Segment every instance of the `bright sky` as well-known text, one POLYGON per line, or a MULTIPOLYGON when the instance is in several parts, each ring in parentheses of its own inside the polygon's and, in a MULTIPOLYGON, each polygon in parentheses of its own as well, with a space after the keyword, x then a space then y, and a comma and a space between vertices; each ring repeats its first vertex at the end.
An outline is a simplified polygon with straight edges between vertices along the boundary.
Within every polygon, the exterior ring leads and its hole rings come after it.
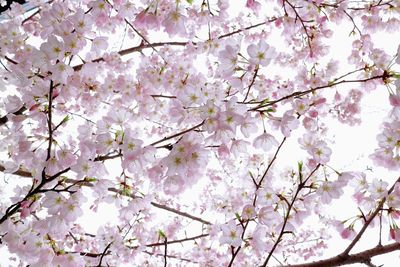
MULTIPOLYGON (((384 87, 365 96, 362 102, 363 112, 361 116, 364 120, 358 127, 350 127, 332 120, 329 124, 330 130, 327 140, 333 152, 329 165, 340 171, 364 170, 368 167, 373 166, 368 157, 376 147, 376 136, 383 120, 389 111, 388 94, 384 87)), ((96 213, 89 211, 90 199, 87 204, 87 213, 79 220, 89 233, 95 233, 98 227, 108 221, 115 222, 118 215, 117 211, 102 204, 99 209, 102 212, 96 213)), ((347 58, 340 55, 348 55, 351 45, 351 39, 348 38, 348 34, 352 28, 351 24, 335 27, 333 40, 331 54, 345 66, 347 58)), ((275 165, 283 166, 288 162, 294 163, 306 157, 306 152, 297 147, 297 137, 302 136, 302 132, 296 132, 285 144, 275 165)), ((376 46, 384 49, 394 55, 400 42, 400 36, 381 33, 373 40, 376 46)), ((357 207, 349 198, 342 198, 335 207, 329 206, 333 213, 338 214, 345 219, 355 214, 357 207)), ((378 235, 377 228, 367 232, 353 253, 364 248, 370 248, 376 244, 378 235)), ((8 174, 1 174, 0 189, 12 196, 12 188, 17 184, 20 184, 20 180, 8 174)), ((348 242, 338 238, 333 238, 330 247, 322 258, 333 256, 345 248, 348 242)), ((393 253, 374 258, 373 263, 382 264, 386 267, 392 267, 394 262, 399 259, 400 252, 393 253)), ((370 178, 383 178, 388 181, 394 181, 397 174, 381 168, 373 167, 373 173, 370 174, 370 178)), ((3 247, 0 251, 0 266, 18 266, 14 263, 9 261, 7 250, 3 247)), ((196 192, 188 191, 183 198, 183 202, 188 205, 197 199, 196 192)), ((194 234, 199 234, 199 224, 194 223, 187 228, 194 234)), ((340 73, 345 73, 353 68, 348 66, 341 69, 340 73)), ((279 36, 275 36, 270 42, 279 43, 279 36)), ((362 88, 358 84, 348 88, 362 88)), ((339 87, 342 92, 347 86, 343 85, 339 87)), ((384 234, 383 241, 387 241, 387 236, 384 234)), ((216 218, 205 218, 212 221, 216 218)), ((283 70, 273 70, 278 73, 283 70)), ((113 171, 111 166, 108 171, 113 171)), ((160 218, 164 215, 161 211, 160 218)), ((388 233, 386 228, 383 233, 388 233)), ((238 6, 236 11, 241 10, 238 6)), ((365 266, 363 265, 351 265, 355 266, 365 266)))

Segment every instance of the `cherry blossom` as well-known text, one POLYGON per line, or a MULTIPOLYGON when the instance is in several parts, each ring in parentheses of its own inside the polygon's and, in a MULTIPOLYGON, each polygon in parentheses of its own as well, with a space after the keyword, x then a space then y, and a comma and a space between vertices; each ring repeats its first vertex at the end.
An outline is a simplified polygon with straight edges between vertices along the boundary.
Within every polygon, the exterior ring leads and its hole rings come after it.
POLYGON ((221 244, 227 244, 231 246, 236 247, 240 246, 242 242, 241 236, 243 232, 243 230, 240 226, 236 225, 235 221, 231 219, 227 224, 221 225, 222 236, 221 236, 219 240, 221 244))
POLYGON ((324 141, 318 141, 313 148, 309 152, 313 157, 314 160, 319 163, 325 163, 329 162, 330 156, 332 152, 331 150, 324 141))
POLYGON ((268 65, 271 61, 273 59, 276 57, 276 50, 274 47, 270 47, 266 42, 262 40, 257 45, 252 43, 249 47, 248 45, 247 51, 251 59, 250 59, 253 64, 259 64, 264 66, 268 65))
POLYGON ((265 132, 264 133, 260 135, 254 139, 253 146, 256 148, 260 148, 266 151, 267 151, 273 148, 273 146, 278 146, 279 144, 278 142, 273 135, 272 135, 265 132))
POLYGON ((375 179, 374 179, 369 188, 371 195, 374 199, 378 199, 382 198, 386 196, 387 192, 388 183, 381 180, 375 179))
POLYGON ((342 189, 340 187, 338 183, 326 181, 319 186, 316 193, 319 195, 320 195, 321 201, 321 202, 325 204, 329 204, 332 200, 332 199, 336 199, 340 197, 343 193, 342 189))
POLYGON ((5 6, 0 10, 0 171, 4 173, 0 188, 0 263, 22 266, 294 266, 321 266, 352 263, 380 265, 381 257, 376 256, 399 250, 400 194, 398 171, 400 167, 400 87, 399 4, 395 1, 308 1, 294 0, 268 1, 188 0, 184 1, 144 0, 33 1, 25 5, 0 3, 5 6), (351 134, 366 125, 371 126, 354 143, 351 134), (332 256, 331 240, 340 245, 336 256, 332 256), (362 151, 357 142, 371 136, 362 151), (339 131, 346 131, 346 142, 340 138, 339 131), (347 202, 345 212, 337 212, 347 202))

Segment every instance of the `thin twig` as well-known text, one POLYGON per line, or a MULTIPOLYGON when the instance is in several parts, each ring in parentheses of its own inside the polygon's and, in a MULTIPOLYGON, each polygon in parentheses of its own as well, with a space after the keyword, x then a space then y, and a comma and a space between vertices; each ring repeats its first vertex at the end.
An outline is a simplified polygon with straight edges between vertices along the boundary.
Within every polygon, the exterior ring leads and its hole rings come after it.
POLYGON ((307 182, 311 177, 318 169, 321 165, 319 163, 308 176, 304 181, 299 184, 291 202, 287 210, 280 233, 277 238, 277 239, 274 244, 267 257, 262 266, 262 267, 266 267, 269 260, 273 254, 278 245, 282 239, 282 237, 285 232, 286 225, 290 216, 290 214, 298 195, 300 192, 304 187, 307 182))
POLYGON ((101 255, 99 262, 99 265, 98 263, 97 267, 101 267, 102 261, 104 257, 104 256, 108 255, 107 252, 113 242, 110 242, 105 248, 102 254, 101 255))
POLYGON ((338 255, 334 257, 322 260, 306 263, 290 265, 280 266, 283 267, 331 267, 344 265, 358 263, 365 263, 365 261, 374 257, 375 256, 381 255, 395 251, 400 249, 400 243, 392 243, 387 245, 381 246, 377 246, 371 249, 366 250, 355 254, 345 255, 338 255))
MULTIPOLYGON (((385 197, 381 199, 379 204, 378 206, 373 213, 369 216, 367 221, 364 224, 362 228, 355 238, 352 241, 349 245, 341 255, 344 256, 348 255, 348 254, 353 248, 360 239, 370 224, 376 216, 381 210, 387 198, 385 197)), ((400 183, 400 177, 399 177, 389 190, 387 194, 388 195, 390 195, 395 188, 396 185, 399 181, 400 183)))

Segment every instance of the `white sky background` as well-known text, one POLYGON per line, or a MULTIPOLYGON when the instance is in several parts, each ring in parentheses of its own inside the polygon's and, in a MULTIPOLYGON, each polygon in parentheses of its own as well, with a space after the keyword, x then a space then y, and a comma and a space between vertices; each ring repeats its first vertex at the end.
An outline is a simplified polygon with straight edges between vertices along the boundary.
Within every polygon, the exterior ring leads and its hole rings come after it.
MULTIPOLYGON (((373 166, 373 173, 368 173, 368 178, 381 178, 390 183, 396 179, 397 173, 388 171, 383 168, 375 167, 368 158, 377 146, 376 137, 380 130, 380 126, 390 109, 387 90, 382 86, 368 94, 364 95, 362 102, 362 124, 353 128, 333 120, 329 122, 329 132, 327 141, 333 152, 329 165, 340 171, 364 171, 368 167, 373 166)), ((349 20, 349 23, 333 29, 334 35, 331 39, 331 56, 339 61, 338 55, 344 55, 342 63, 347 65, 347 57, 350 53, 352 39, 347 36, 353 27, 349 20)), ((287 141, 283 147, 274 166, 294 165, 297 161, 306 159, 306 152, 297 147, 297 138, 303 134, 297 130, 287 141)), ((80 221, 89 233, 96 233, 97 227, 108 221, 115 222, 118 214, 114 209, 110 209, 103 203, 98 209, 103 211, 97 213, 87 212, 80 221)), ((376 48, 383 48, 391 55, 395 55, 397 48, 400 43, 400 34, 381 33, 372 38, 376 48)), ((340 214, 341 218, 345 219, 354 215, 357 211, 356 205, 343 198, 341 201, 335 201, 335 206, 326 206, 335 214, 340 214)), ((374 247, 378 241, 378 234, 377 227, 366 231, 363 237, 352 253, 374 247)), ((350 241, 345 241, 339 237, 331 240, 328 244, 330 249, 326 250, 321 259, 336 255, 344 249, 350 241)), ((393 253, 373 258, 373 263, 387 267, 397 266, 396 262, 400 262, 400 252, 393 253)), ((0 174, 0 187, 6 192, 12 194, 12 189, 19 180, 8 174, 0 174)), ((0 251, 0 266, 16 266, 15 262, 8 261, 9 255, 4 247, 0 251)), ((341 84, 338 88, 338 92, 344 92, 344 88, 357 88, 362 89, 362 84, 353 84, 349 86, 341 84)), ((188 206, 197 200, 189 192, 185 194, 184 201, 188 206)), ((354 69, 351 65, 346 68, 340 68, 339 75, 354 69)), ((389 229, 383 228, 383 242, 387 241, 389 229)), ((199 224, 193 223, 193 234, 199 234, 199 224)), ((236 6, 232 12, 239 12, 242 7, 236 6)), ((279 39, 272 39, 271 43, 275 44, 279 39)), ((351 266, 365 266, 360 263, 351 266)), ((91 199, 85 204, 88 208, 91 199)), ((216 218, 204 218, 212 221, 216 218)), ((157 41, 153 37, 151 41, 157 41)))

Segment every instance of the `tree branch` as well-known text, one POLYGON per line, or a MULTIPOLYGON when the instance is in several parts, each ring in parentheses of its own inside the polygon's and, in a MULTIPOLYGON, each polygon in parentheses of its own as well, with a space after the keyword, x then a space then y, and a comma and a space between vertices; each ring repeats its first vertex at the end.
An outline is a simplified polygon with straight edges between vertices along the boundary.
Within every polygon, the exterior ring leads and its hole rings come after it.
POLYGON ((266 104, 260 105, 256 107, 250 109, 247 111, 257 111, 262 108, 266 107, 271 106, 281 101, 289 99, 293 97, 298 97, 326 88, 332 87, 340 84, 347 83, 364 83, 372 80, 381 79, 386 79, 392 77, 390 74, 385 74, 384 72, 384 74, 363 79, 353 80, 343 80, 341 81, 328 83, 327 85, 320 86, 303 91, 297 92, 295 92, 289 95, 280 98, 276 100, 270 101, 266 104))
POLYGON ((266 267, 269 260, 270 259, 281 240, 283 235, 285 232, 285 228, 287 223, 290 216, 290 214, 298 195, 305 185, 311 176, 317 171, 320 166, 320 164, 318 164, 305 180, 298 185, 296 192, 291 202, 288 206, 288 208, 285 216, 284 219, 282 227, 278 237, 268 255, 262 266, 262 267, 266 267))
POLYGON ((360 263, 364 263, 368 260, 375 256, 386 254, 400 249, 400 243, 394 243, 382 246, 377 246, 371 249, 366 250, 362 252, 348 255, 343 255, 341 254, 331 258, 307 263, 298 264, 281 266, 282 267, 328 267, 339 266, 349 264, 360 263))
MULTIPOLYGON (((169 207, 165 205, 154 202, 149 203, 155 207, 161 209, 174 213, 180 216, 185 217, 189 219, 194 220, 207 225, 212 225, 212 223, 199 217, 190 214, 185 212, 183 212, 174 208, 169 207)), ((78 183, 82 186, 90 187, 94 187, 94 184, 90 182, 87 182, 79 180, 71 179, 68 178, 63 180, 64 182, 69 183, 75 183, 80 182, 78 183)), ((17 171, 12 174, 28 178, 32 178, 32 174, 26 171, 22 170, 17 171)), ((121 190, 114 188, 108 188, 108 192, 121 193, 121 190)), ((4 172, 5 169, 4 166, 0 165, 0 172, 4 172)), ((140 198, 140 197, 133 194, 129 196, 132 198, 140 198)), ((52 179, 54 180, 52 177, 46 176, 48 180, 52 179)), ((38 193, 41 191, 41 188, 40 188, 35 192, 38 193)), ((0 221, 0 225, 2 223, 1 219, 0 221)))
MULTIPOLYGON (((372 214, 370 215, 360 231, 357 235, 345 250, 342 254, 343 255, 347 255, 352 249, 355 245, 360 239, 372 221, 381 210, 387 198, 385 197, 383 198, 382 198, 378 206, 372 214)), ((399 177, 392 186, 389 190, 387 195, 390 195, 393 191, 394 190, 397 183, 400 182, 400 177, 399 177)))

